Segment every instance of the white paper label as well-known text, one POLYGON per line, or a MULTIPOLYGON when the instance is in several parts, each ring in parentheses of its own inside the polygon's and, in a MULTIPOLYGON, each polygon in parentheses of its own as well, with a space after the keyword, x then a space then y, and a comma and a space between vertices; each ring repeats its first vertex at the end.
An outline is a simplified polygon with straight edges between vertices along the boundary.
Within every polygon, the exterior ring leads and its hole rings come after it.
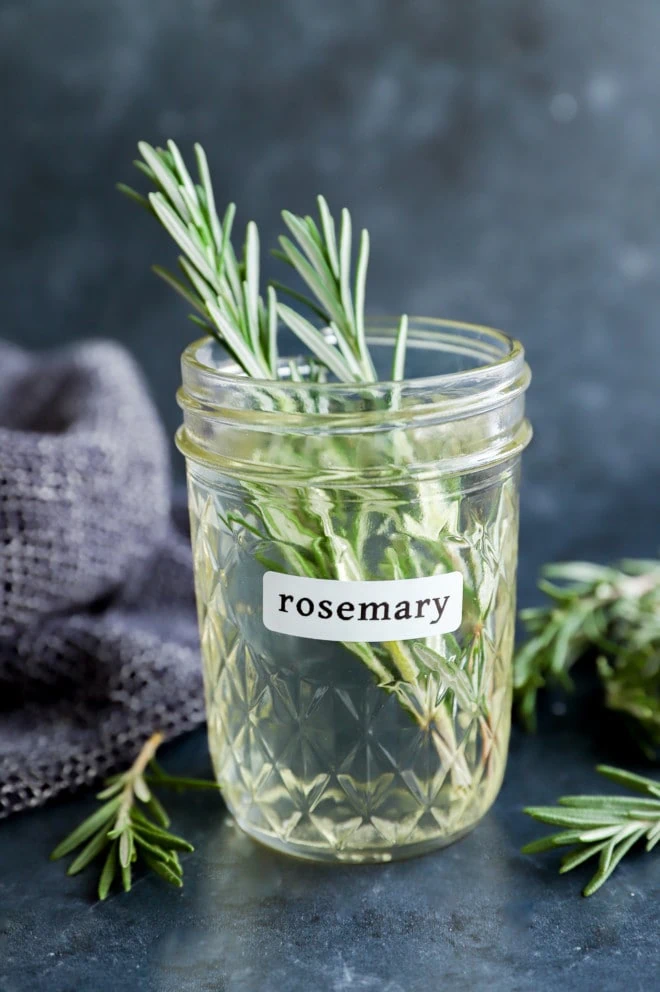
POLYGON ((415 639, 454 631, 460 626, 462 614, 463 576, 458 571, 425 578, 377 581, 346 581, 308 578, 269 571, 263 575, 263 623, 271 631, 318 640, 353 642, 372 642, 415 639))

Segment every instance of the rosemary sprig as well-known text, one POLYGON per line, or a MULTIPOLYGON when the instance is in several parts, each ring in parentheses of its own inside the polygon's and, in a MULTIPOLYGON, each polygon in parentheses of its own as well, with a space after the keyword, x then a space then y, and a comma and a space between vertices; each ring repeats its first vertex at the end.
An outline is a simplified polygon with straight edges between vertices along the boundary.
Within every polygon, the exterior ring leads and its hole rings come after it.
MULTIPOLYGON (((344 363, 341 379, 361 381, 376 381, 377 375, 366 343, 364 312, 366 279, 369 253, 369 238, 367 230, 362 230, 355 276, 354 295, 351 283, 352 222, 348 209, 342 209, 339 240, 336 239, 335 224, 324 197, 317 198, 321 227, 320 231, 312 217, 301 218, 283 210, 282 217, 298 246, 285 236, 280 237, 281 252, 275 254, 293 267, 310 289, 321 305, 297 293, 294 297, 309 306, 323 321, 330 330, 344 363)), ((312 333, 318 333, 313 325, 281 304, 278 311, 284 322, 307 343, 312 333)), ((282 290, 290 294, 289 290, 279 284, 282 290)))
POLYGON ((647 753, 653 755, 660 746, 660 561, 627 559, 612 567, 580 562, 551 565, 543 569, 539 587, 550 599, 550 605, 521 611, 520 617, 530 637, 516 655, 514 680, 520 714, 529 728, 534 729, 538 690, 546 685, 558 685, 570 691, 572 684, 570 671, 578 660, 591 653, 596 660, 597 671, 604 686, 606 706, 628 716, 635 736, 647 753))
POLYGON ((154 756, 163 739, 161 733, 155 733, 144 745, 130 769, 124 773, 110 777, 96 797, 104 803, 59 844, 50 855, 52 860, 60 859, 83 845, 82 849, 68 867, 67 874, 72 876, 80 872, 102 855, 105 859, 98 883, 98 896, 102 901, 107 897, 116 878, 120 876, 125 892, 131 889, 133 866, 139 858, 152 870, 170 884, 181 888, 183 873, 178 852, 193 852, 193 845, 168 830, 170 819, 162 805, 153 793, 152 788, 165 787, 177 790, 219 789, 215 782, 175 776, 165 773, 154 760, 154 756))
POLYGON ((660 839, 660 782, 613 767, 601 765, 596 770, 609 779, 638 793, 642 793, 643 798, 613 795, 581 795, 560 797, 557 806, 525 808, 524 812, 538 821, 564 829, 526 845, 522 850, 524 854, 536 854, 566 846, 574 848, 561 860, 560 873, 568 872, 589 859, 598 856, 598 869, 584 889, 583 894, 588 897, 598 890, 610 876, 624 856, 641 840, 646 839, 645 850, 650 853, 660 839))
POLYGON ((166 149, 152 147, 143 141, 138 146, 142 159, 135 162, 136 167, 148 177, 156 188, 145 197, 123 183, 118 188, 152 212, 166 229, 183 253, 177 258, 183 280, 159 266, 154 266, 154 272, 176 290, 195 310, 192 319, 208 333, 216 337, 246 374, 259 378, 277 378, 277 304, 274 289, 268 292, 265 301, 259 291, 260 262, 258 229, 252 221, 247 226, 241 262, 237 260, 231 240, 236 205, 229 203, 221 222, 217 212, 206 156, 200 144, 195 146, 199 183, 193 181, 176 144, 170 140, 166 149))
MULTIPOLYGON (((229 204, 221 221, 218 215, 205 152, 198 143, 195 147, 199 182, 194 182, 174 141, 169 141, 165 150, 141 141, 138 146, 142 159, 134 163, 156 188, 146 197, 125 184, 118 184, 118 189, 154 214, 182 251, 178 261, 184 280, 157 265, 152 270, 172 287, 195 309, 192 320, 219 340, 247 376, 276 380, 279 372, 277 338, 279 321, 285 323, 322 365, 344 382, 370 382, 378 379, 366 340, 364 312, 369 248, 368 231, 362 230, 354 274, 352 270, 352 222, 348 209, 342 210, 338 238, 335 221, 323 196, 318 197, 319 222, 284 211, 281 215, 294 240, 280 237, 281 251, 273 253, 295 269, 314 295, 313 300, 276 282, 269 285, 264 299, 260 291, 259 235, 255 222, 248 222, 240 263, 230 243, 236 205, 229 204), (323 330, 277 299, 277 289, 309 307, 323 323, 323 330)), ((393 378, 403 378, 407 323, 407 317, 401 317, 393 378)))

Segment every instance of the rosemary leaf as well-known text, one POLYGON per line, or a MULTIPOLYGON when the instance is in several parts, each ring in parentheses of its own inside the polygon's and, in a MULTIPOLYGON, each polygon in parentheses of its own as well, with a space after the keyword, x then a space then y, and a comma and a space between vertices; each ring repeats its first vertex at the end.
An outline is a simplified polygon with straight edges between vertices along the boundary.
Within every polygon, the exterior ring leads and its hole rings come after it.
POLYGON ((107 784, 105 788, 96 794, 96 798, 99 800, 107 799, 116 795, 121 791, 123 784, 121 776, 117 776, 114 781, 106 779, 107 784))
POLYGON ((251 345, 255 353, 260 349, 259 336, 259 319, 258 315, 260 262, 259 261, 259 240, 257 228, 253 221, 247 225, 245 249, 246 269, 246 279, 243 285, 245 297, 251 345))
POLYGON ((149 201, 158 218, 171 235, 180 248, 192 261, 202 276, 212 282, 214 278, 214 274, 203 252, 191 237, 190 231, 186 228, 172 209, 161 193, 150 193, 149 201))
MULTIPOLYGON (((138 142, 138 148, 155 179, 163 193, 172 204, 180 217, 188 220, 188 215, 184 200, 181 195, 176 181, 171 172, 165 165, 161 156, 147 142, 138 142)), ((141 169, 141 163, 136 162, 137 167, 141 169)), ((150 195, 149 200, 153 208, 153 202, 150 195)))
POLYGON ((267 323, 268 341, 267 352, 269 368, 272 376, 277 376, 278 358, 277 327, 278 318, 277 307, 277 299, 275 289, 270 285, 267 290, 267 323))
POLYGON ((210 315, 221 332, 224 340, 243 368, 251 375, 260 378, 264 375, 264 370, 261 366, 259 359, 254 353, 247 342, 236 331, 218 305, 208 300, 206 305, 210 315))
POLYGON ((333 274, 338 281, 340 272, 339 267, 339 259, 337 247, 335 224, 324 196, 318 196, 317 201, 326 249, 333 274))
POLYGON ((284 284, 277 280, 270 280, 270 288, 288 295, 291 299, 296 301, 308 308, 325 324, 329 324, 329 318, 326 311, 321 307, 312 299, 304 294, 288 287, 284 284))
POLYGON ((105 900, 109 892, 116 874, 118 865, 117 852, 117 843, 113 842, 110 848, 99 880, 98 889, 98 895, 100 900, 105 900))
POLYGON ((321 246, 310 233, 308 224, 304 220, 285 210, 281 215, 284 222, 303 249, 310 263, 326 286, 331 286, 333 278, 333 273, 321 246))
POLYGON ((202 146, 197 142, 194 147, 199 176, 205 193, 206 211, 209 226, 218 255, 221 260, 223 253, 223 230, 217 214, 213 189, 206 154, 202 146))
POLYGON ((191 178, 178 148, 174 141, 168 139, 167 146, 174 162, 179 183, 189 195, 191 199, 196 200, 196 193, 195 186, 191 178))
POLYGON ((119 859, 121 867, 128 867, 131 861, 132 849, 132 836, 128 829, 121 833, 119 840, 119 859))
POLYGON ((350 370, 344 359, 325 339, 320 331, 290 308, 279 302, 278 307, 278 314, 287 326, 299 337, 302 342, 314 352, 341 381, 349 382, 355 380, 350 370))
POLYGON ((132 885, 132 874, 130 865, 122 866, 121 869, 122 883, 124 892, 130 892, 132 885))
POLYGON ((145 852, 144 859, 146 863, 153 871, 170 884, 176 887, 181 887, 183 884, 181 877, 165 862, 152 856, 152 855, 145 852))
POLYGON ((190 778, 183 776, 172 776, 164 774, 155 779, 150 776, 146 776, 147 781, 153 782, 160 787, 165 788, 169 788, 175 791, 216 791, 218 786, 215 781, 190 778))
POLYGON ((185 257, 181 256, 178 259, 179 266, 188 279, 197 295, 195 305, 203 314, 207 311, 204 303, 207 299, 212 298, 216 295, 214 290, 202 277, 185 257))
POLYGON ((365 321, 365 307, 366 281, 369 256, 369 235, 366 229, 361 231, 360 242, 356 269, 355 286, 355 323, 358 349, 364 366, 367 378, 377 380, 377 375, 369 351, 366 340, 365 321))
POLYGON ((345 316, 346 322, 349 328, 353 329, 355 325, 355 320, 350 282, 352 227, 350 212, 345 208, 341 211, 341 220, 339 246, 340 284, 340 297, 345 316))
POLYGON ((288 238, 281 236, 279 240, 284 254, 289 263, 298 273, 317 298, 331 319, 342 326, 342 332, 346 331, 346 319, 341 307, 341 303, 336 297, 333 289, 288 238))
POLYGON ((119 808, 121 801, 120 796, 112 799, 99 808, 64 839, 54 850, 51 855, 51 860, 57 860, 68 854, 113 819, 114 814, 119 808))
POLYGON ((408 329, 408 318, 406 314, 401 317, 395 345, 392 370, 392 380, 397 381, 402 380, 404 376, 408 329))
POLYGON ((134 819, 132 828, 134 832, 150 836, 160 841, 162 847, 169 849, 173 849, 191 852, 194 848, 187 841, 156 825, 151 823, 140 811, 136 810, 133 815, 134 819))
MULTIPOLYGON (((611 766, 602 764, 597 766, 597 771, 610 780, 624 786, 649 795, 660 797, 660 783, 650 778, 611 766)), ((639 803, 638 799, 635 803, 639 803)))
MULTIPOLYGON (((602 843, 589 845, 578 849, 572 853, 563 857, 560 863, 559 873, 564 874, 569 871, 578 866, 604 849, 608 841, 603 841, 602 843)), ((534 853, 531 849, 533 845, 530 845, 523 849, 523 853, 534 853)), ((552 844, 553 847, 557 845, 552 844)))
POLYGON ((165 828, 169 827, 170 819, 166 811, 161 803, 156 796, 152 792, 149 800, 147 804, 150 813, 157 824, 165 828))
POLYGON ((143 196, 131 187, 123 183, 117 183, 116 188, 117 190, 150 212, 151 212, 151 207, 147 198, 143 196))
POLYGON ((203 314, 205 313, 203 306, 200 304, 198 298, 193 295, 182 282, 162 267, 157 265, 152 265, 152 270, 155 274, 169 285, 191 305, 194 309, 203 314))
POLYGON ((108 836, 108 832, 105 828, 101 828, 101 830, 92 838, 69 866, 67 870, 67 875, 72 876, 83 870, 111 842, 108 836))

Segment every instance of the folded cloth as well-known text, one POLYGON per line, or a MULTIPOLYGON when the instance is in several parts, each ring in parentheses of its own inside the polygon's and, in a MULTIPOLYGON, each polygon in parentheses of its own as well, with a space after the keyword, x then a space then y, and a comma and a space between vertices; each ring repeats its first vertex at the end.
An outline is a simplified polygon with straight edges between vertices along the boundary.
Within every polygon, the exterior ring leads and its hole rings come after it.
POLYGON ((168 445, 140 372, 126 352, 113 343, 93 342, 39 357, 0 341, 0 817, 41 804, 57 794, 86 784, 132 760, 143 741, 157 729, 170 738, 203 722, 204 714, 190 554, 182 506, 171 507, 168 445))

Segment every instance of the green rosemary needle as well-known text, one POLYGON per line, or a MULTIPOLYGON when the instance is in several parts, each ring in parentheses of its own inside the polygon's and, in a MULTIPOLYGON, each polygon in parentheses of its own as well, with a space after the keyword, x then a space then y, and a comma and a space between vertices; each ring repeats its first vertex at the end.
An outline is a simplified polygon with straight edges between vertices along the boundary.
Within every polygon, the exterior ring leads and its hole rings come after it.
POLYGON ((96 797, 104 803, 59 844, 51 854, 51 860, 57 860, 82 847, 67 869, 67 875, 75 875, 103 855, 104 861, 98 884, 98 896, 102 901, 107 897, 116 878, 120 877, 125 892, 131 889, 133 865, 140 859, 152 870, 170 884, 179 887, 183 884, 183 872, 178 852, 193 852, 193 845, 168 830, 170 820, 163 806, 153 793, 152 788, 165 787, 181 791, 195 789, 218 789, 216 782, 173 776, 163 771, 153 758, 163 739, 162 734, 156 733, 147 740, 130 769, 124 773, 110 777, 96 797))
POLYGON ((593 857, 598 856, 598 869, 583 890, 584 896, 590 896, 602 886, 622 859, 639 841, 646 840, 645 851, 650 852, 660 840, 660 782, 613 767, 601 765, 596 770, 609 779, 644 796, 582 795, 560 797, 557 806, 525 808, 524 812, 538 821, 561 827, 560 831, 526 845, 521 851, 526 854, 537 854, 565 846, 574 848, 562 859, 560 873, 565 873, 593 857))

